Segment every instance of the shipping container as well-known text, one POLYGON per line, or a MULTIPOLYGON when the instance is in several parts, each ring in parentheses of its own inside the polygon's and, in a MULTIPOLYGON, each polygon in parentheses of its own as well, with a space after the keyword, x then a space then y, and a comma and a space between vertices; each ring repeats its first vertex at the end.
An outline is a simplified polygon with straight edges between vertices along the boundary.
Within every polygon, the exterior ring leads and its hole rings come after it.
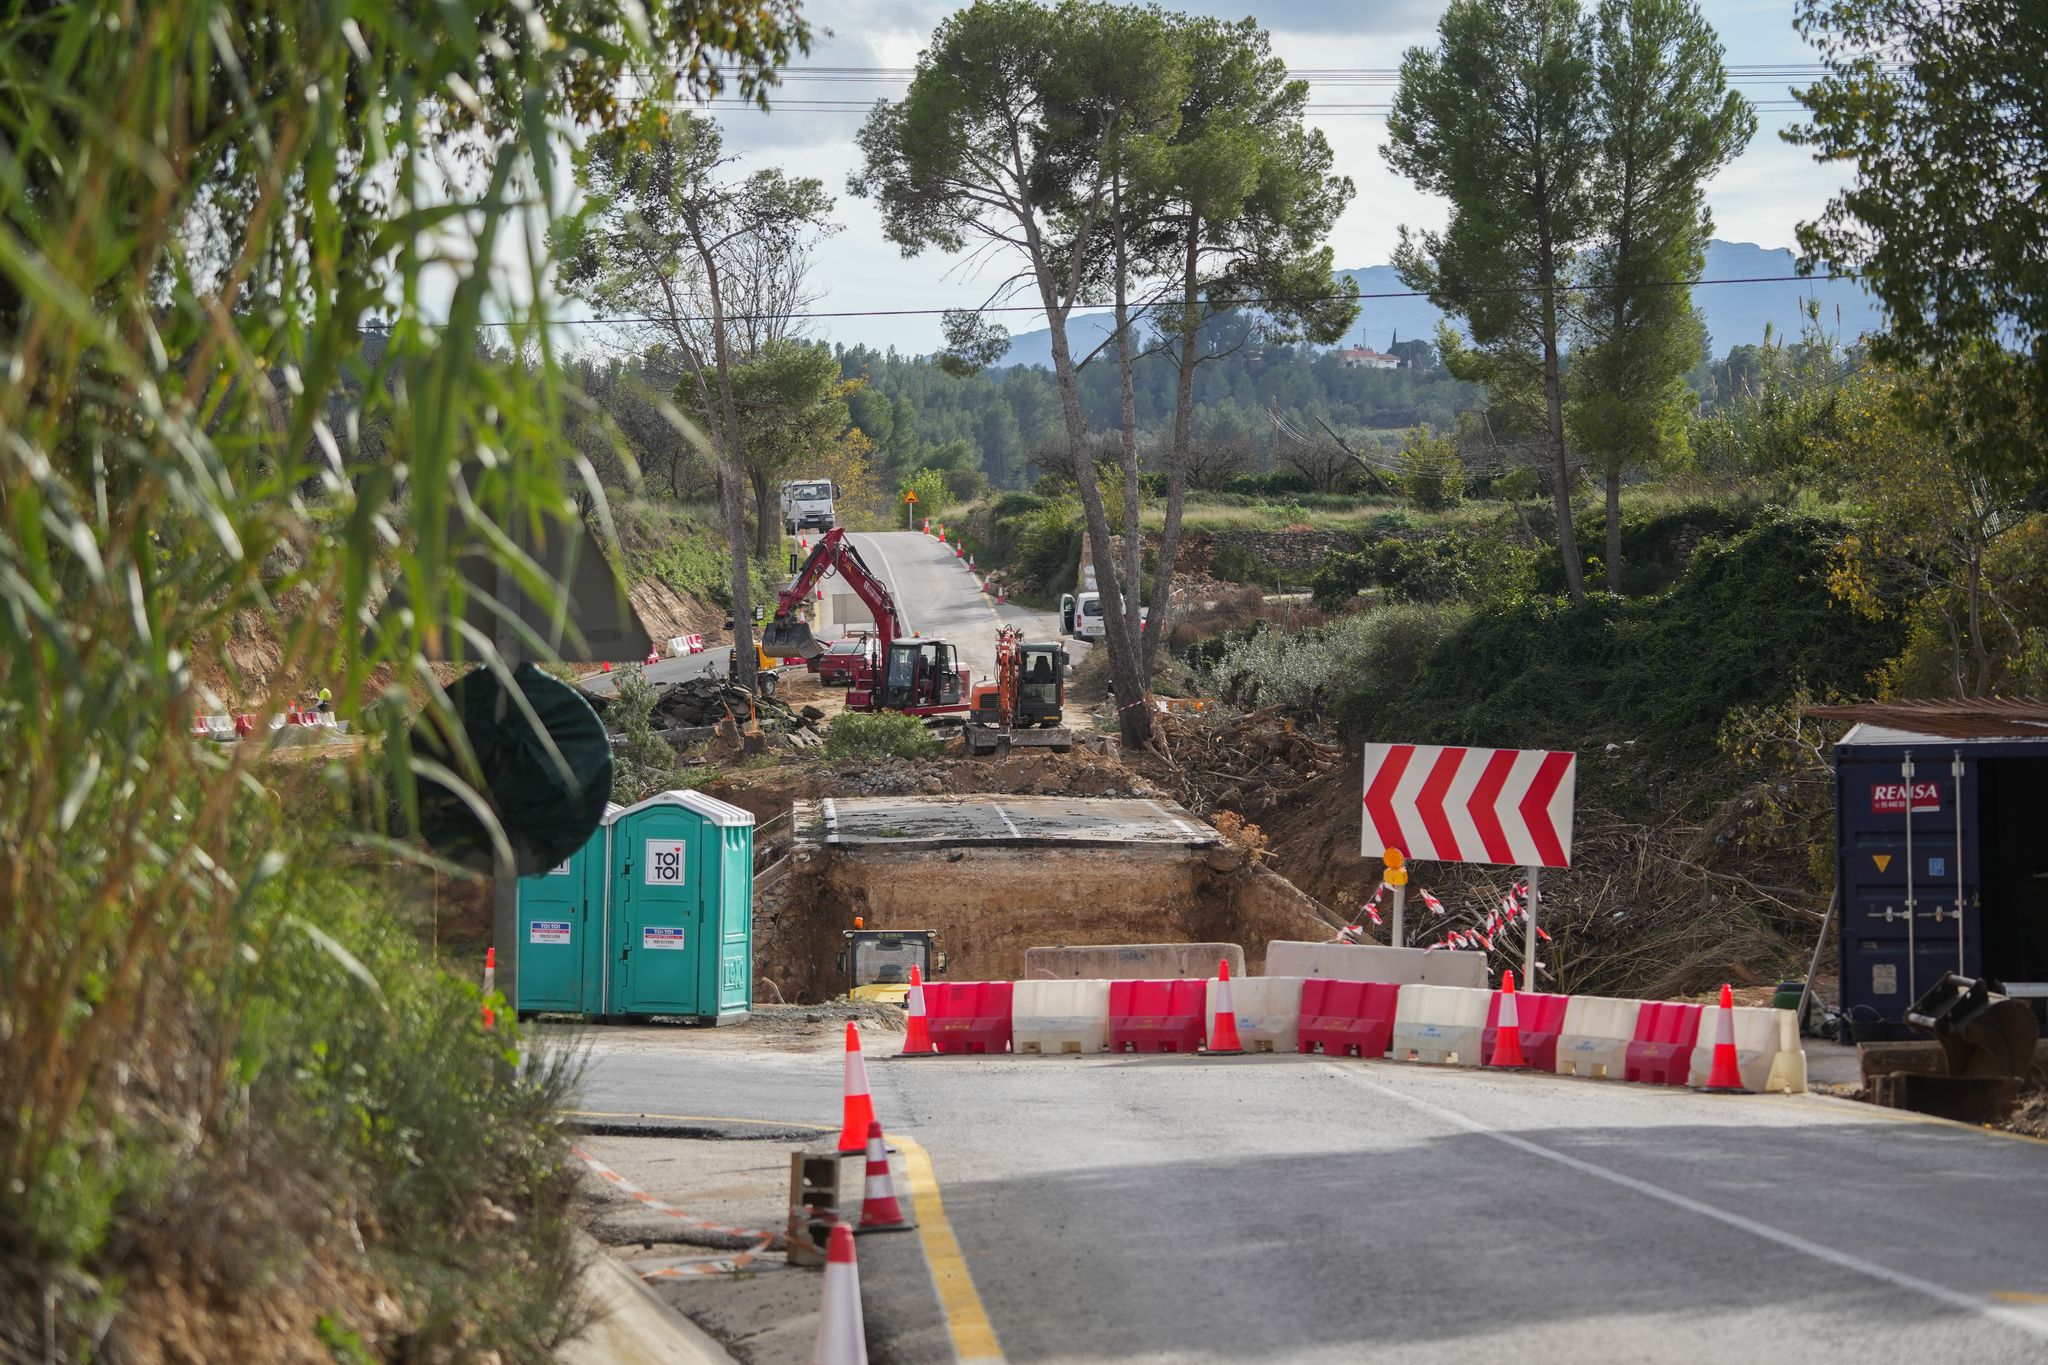
POLYGON ((1843 1013, 1858 1040, 1919 1036, 1902 1021, 1907 1006, 1949 971, 1999 981, 2010 995, 2048 1000, 2048 738, 1950 739, 1859 722, 1835 747, 1841 987, 1843 1013))

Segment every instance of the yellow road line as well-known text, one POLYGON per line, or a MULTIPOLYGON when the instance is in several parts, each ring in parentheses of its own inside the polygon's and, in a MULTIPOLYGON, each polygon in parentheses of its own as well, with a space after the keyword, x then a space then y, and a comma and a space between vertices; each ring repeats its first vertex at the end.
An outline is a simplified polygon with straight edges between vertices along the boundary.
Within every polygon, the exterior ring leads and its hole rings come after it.
POLYGON ((978 1294, 956 1238, 947 1218, 929 1155, 919 1143, 899 1133, 892 1133, 889 1138, 901 1151, 913 1201, 921 1242, 957 1357, 963 1364, 1005 1362, 1003 1351, 978 1294))
POLYGON ((635 1118, 674 1122, 740 1125, 806 1129, 822 1132, 836 1132, 836 1126, 822 1125, 810 1122, 717 1116, 668 1114, 633 1111, 586 1111, 566 1110, 561 1112, 564 1117, 574 1119, 635 1118))

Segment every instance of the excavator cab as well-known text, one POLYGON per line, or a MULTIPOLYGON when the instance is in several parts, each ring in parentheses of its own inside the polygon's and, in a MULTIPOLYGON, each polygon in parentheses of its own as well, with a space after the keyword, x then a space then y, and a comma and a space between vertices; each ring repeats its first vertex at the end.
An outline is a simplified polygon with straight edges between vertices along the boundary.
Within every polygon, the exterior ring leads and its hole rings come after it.
POLYGON ((891 710, 914 710, 939 707, 954 708, 965 703, 955 647, 943 641, 915 638, 892 640, 882 663, 881 708, 891 710))
POLYGON ((907 998, 911 968, 915 965, 925 980, 946 973, 946 954, 934 951, 932 931, 859 930, 844 931, 848 949, 839 955, 838 966, 847 983, 847 998, 856 1001, 884 1001, 903 1005, 907 998))
POLYGON ((1067 656, 1063 647, 1053 642, 1021 645, 1019 697, 1015 722, 1018 726, 1057 725, 1062 717, 1063 682, 1067 671, 1067 656))

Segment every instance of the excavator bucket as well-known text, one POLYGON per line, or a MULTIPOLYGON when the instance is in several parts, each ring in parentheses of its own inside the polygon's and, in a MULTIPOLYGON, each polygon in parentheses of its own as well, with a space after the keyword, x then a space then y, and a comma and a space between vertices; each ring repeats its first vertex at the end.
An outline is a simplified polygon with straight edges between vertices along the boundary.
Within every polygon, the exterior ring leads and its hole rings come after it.
POLYGON ((783 658, 798 657, 808 659, 817 657, 825 652, 825 645, 814 638, 807 623, 777 615, 766 626, 760 639, 760 647, 765 653, 783 658))

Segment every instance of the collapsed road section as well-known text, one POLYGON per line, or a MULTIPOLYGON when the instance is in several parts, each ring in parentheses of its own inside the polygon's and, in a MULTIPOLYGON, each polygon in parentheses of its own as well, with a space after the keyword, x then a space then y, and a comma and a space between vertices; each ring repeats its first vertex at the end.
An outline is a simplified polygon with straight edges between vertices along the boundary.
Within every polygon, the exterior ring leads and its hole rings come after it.
POLYGON ((1326 937, 1337 922, 1315 902, 1259 863, 1257 855, 1167 800, 951 794, 943 797, 838 798, 797 803, 791 813, 792 847, 756 879, 756 971, 774 996, 791 1003, 823 1001, 845 993, 844 936, 859 921, 868 929, 930 931, 956 977, 993 980, 1024 975, 1026 950, 1032 947, 1190 941, 1264 942, 1272 938, 1326 937))

